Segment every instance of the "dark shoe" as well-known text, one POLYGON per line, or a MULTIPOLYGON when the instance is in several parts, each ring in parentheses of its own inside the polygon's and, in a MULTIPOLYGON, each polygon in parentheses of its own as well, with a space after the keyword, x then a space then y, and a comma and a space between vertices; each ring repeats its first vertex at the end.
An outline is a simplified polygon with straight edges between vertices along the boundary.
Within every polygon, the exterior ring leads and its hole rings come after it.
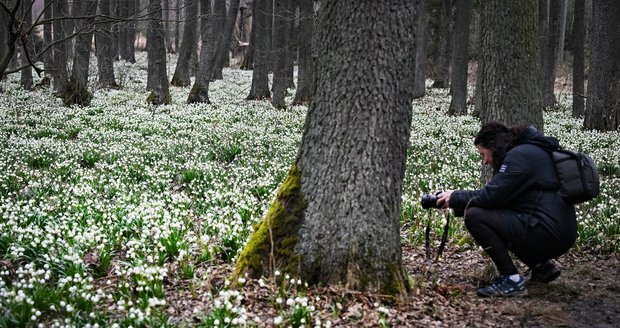
POLYGON ((532 268, 531 273, 530 281, 544 283, 548 283, 554 280, 560 276, 561 272, 551 261, 547 261, 537 265, 532 268))
POLYGON ((477 295, 483 297, 502 297, 523 296, 527 295, 527 291, 523 277, 520 276, 520 280, 517 282, 512 281, 509 275, 505 275, 498 278, 489 286, 482 288, 478 289, 477 295))

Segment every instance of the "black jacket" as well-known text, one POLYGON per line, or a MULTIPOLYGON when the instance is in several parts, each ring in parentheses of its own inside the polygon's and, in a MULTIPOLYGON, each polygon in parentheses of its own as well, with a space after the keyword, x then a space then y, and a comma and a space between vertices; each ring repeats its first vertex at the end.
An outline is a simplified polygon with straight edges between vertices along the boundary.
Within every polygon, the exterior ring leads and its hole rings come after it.
POLYGON ((576 235, 576 218, 574 205, 564 202, 561 196, 557 194, 559 183, 549 152, 540 147, 545 145, 551 148, 555 148, 559 145, 555 138, 547 137, 531 126, 524 131, 518 139, 515 147, 509 150, 506 154, 499 170, 483 188, 478 190, 458 190, 453 192, 450 199, 450 206, 458 213, 469 207, 476 207, 506 210, 504 217, 508 220, 519 220, 523 228, 527 231, 527 226, 534 227, 540 224, 548 230, 550 234, 557 238, 564 237, 568 234, 576 235))

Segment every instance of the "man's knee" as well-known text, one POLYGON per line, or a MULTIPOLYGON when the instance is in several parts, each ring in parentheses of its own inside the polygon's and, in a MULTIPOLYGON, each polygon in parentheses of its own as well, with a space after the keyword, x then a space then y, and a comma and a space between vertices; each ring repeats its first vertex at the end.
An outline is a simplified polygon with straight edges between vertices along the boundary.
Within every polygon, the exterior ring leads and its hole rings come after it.
POLYGON ((464 222, 467 229, 471 231, 471 229, 483 223, 487 219, 488 215, 488 210, 483 209, 478 207, 470 207, 465 211, 464 218, 464 222))

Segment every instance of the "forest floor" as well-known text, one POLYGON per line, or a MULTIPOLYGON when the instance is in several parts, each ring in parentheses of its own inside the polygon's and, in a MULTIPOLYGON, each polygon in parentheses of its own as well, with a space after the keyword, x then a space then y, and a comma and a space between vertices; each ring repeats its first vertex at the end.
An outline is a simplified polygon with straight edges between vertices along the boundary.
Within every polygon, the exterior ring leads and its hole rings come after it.
MULTIPOLYGON (((620 259, 617 254, 595 255, 579 252, 571 252, 555 261, 562 272, 561 276, 550 284, 526 283, 529 295, 516 298, 481 298, 476 295, 476 289, 489 283, 495 273, 489 259, 478 250, 460 250, 455 247, 448 247, 440 259, 433 264, 426 260, 424 247, 404 247, 403 252, 403 263, 413 283, 411 295, 402 300, 395 300, 385 296, 348 290, 337 286, 323 287, 311 287, 303 293, 316 308, 311 314, 313 324, 319 319, 323 328, 327 322, 333 327, 619 327, 620 319, 620 259)), ((231 273, 232 265, 226 264, 209 274, 211 280, 199 286, 194 286, 190 289, 179 286, 166 289, 175 291, 168 306, 168 314, 186 323, 198 323, 203 320, 193 311, 201 302, 206 310, 211 302, 200 295, 219 289, 224 279, 231 273)), ((260 285, 251 279, 243 287, 243 305, 252 315, 259 326, 276 326, 273 319, 283 311, 275 304, 274 289, 260 285)))

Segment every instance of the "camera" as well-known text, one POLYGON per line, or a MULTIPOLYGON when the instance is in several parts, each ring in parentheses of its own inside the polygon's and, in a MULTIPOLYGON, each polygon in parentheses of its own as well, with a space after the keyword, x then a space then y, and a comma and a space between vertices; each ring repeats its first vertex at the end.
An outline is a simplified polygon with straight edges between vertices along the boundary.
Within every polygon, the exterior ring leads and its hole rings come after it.
POLYGON ((437 208, 441 207, 437 205, 438 197, 441 193, 442 192, 436 192, 438 193, 424 195, 421 197, 420 202, 423 209, 437 208))

